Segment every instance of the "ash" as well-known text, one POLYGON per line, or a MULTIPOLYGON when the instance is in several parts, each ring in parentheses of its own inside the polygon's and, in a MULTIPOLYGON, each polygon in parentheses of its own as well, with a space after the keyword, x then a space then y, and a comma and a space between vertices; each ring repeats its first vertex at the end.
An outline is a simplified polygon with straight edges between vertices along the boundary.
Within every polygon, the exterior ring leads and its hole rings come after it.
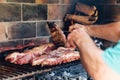
POLYGON ((56 70, 42 74, 40 74, 36 76, 36 80, 87 80, 88 76, 87 77, 87 73, 81 64, 77 64, 79 65, 76 65, 64 68, 57 70, 56 70))

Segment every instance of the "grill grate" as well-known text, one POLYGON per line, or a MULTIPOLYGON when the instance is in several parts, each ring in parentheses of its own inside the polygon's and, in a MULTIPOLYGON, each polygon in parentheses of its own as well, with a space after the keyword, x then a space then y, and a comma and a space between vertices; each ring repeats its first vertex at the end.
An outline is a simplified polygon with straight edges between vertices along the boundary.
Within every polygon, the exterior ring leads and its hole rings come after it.
POLYGON ((34 66, 34 67, 28 64, 29 65, 18 65, 7 62, 3 60, 1 61, 0 62, 0 80, 13 80, 23 78, 30 76, 34 76, 33 75, 42 73, 54 70, 67 67, 74 65, 80 64, 80 61, 74 61, 70 63, 65 63, 60 65, 54 66, 47 66, 43 67, 39 66, 34 66))
MULTIPOLYGON (((64 63, 60 65, 52 66, 47 66, 43 67, 39 66, 31 66, 30 64, 24 65, 19 65, 10 63, 4 60, 6 55, 7 55, 12 52, 14 52, 17 50, 12 50, 8 51, 5 52, 1 53, 0 54, 0 80, 13 80, 20 79, 32 76, 35 76, 37 74, 42 74, 40 73, 44 74, 43 73, 51 71, 56 70, 63 68, 65 68, 75 65, 80 64, 80 61, 79 60, 68 63, 64 63)), ((16 51, 20 52, 23 50, 18 50, 16 51)))

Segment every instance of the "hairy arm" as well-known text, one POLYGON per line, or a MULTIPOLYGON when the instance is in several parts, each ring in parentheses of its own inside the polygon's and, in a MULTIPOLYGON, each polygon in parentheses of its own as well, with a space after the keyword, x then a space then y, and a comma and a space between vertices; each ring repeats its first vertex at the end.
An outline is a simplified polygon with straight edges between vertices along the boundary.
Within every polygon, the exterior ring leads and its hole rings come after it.
POLYGON ((111 41, 116 42, 119 40, 120 40, 120 22, 114 22, 112 23, 100 25, 90 25, 86 26, 86 29, 89 35, 92 36, 100 38, 111 41))
POLYGON ((81 61, 84 67, 91 77, 95 80, 120 80, 120 76, 119 78, 120 75, 115 72, 110 68, 106 64, 102 58, 102 56, 103 50, 102 50, 97 47, 96 46, 95 44, 89 36, 84 29, 80 28, 82 29, 73 30, 68 36, 68 43, 71 45, 75 44, 78 48, 80 52, 81 61))
POLYGON ((68 36, 68 45, 69 43, 68 47, 71 45, 75 44, 78 48, 79 49, 82 63, 89 74, 94 78, 96 77, 95 73, 96 75, 98 73, 100 69, 99 70, 99 65, 103 64, 101 62, 101 56, 100 56, 103 51, 97 47, 96 46, 95 44, 90 37, 86 32, 87 31, 83 31, 85 30, 81 28, 79 29, 73 30, 68 36))
POLYGON ((120 40, 120 22, 112 22, 112 23, 97 25, 85 25, 77 24, 70 26, 69 31, 71 31, 75 29, 82 28, 91 36, 97 37, 103 39, 108 40, 114 42, 118 42, 116 41, 120 40))
POLYGON ((119 25, 120 27, 120 22, 114 22, 116 23, 112 23, 103 25, 94 25, 86 26, 77 24, 70 26, 69 32, 70 31, 72 32, 68 35, 67 39, 67 43, 66 46, 68 47, 72 47, 77 46, 80 52, 80 55, 82 63, 87 71, 92 78, 93 76, 93 79, 98 80, 114 80, 113 78, 117 78, 115 80, 119 80, 120 79, 119 75, 114 72, 107 66, 103 60, 101 55, 103 52, 103 50, 102 50, 97 47, 96 46, 92 39, 91 39, 89 35, 98 37, 104 39, 116 42, 120 39, 120 32, 119 32, 120 30, 119 25), (115 77, 111 76, 114 75, 115 77), (104 75, 102 74, 105 73, 104 75))

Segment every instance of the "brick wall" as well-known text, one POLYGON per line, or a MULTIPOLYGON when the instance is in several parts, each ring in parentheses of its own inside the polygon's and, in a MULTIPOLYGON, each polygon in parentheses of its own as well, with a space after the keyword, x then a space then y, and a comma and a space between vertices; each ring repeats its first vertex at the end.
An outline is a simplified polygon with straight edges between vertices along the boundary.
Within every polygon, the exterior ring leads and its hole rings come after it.
POLYGON ((30 44, 28 43, 34 42, 35 44, 39 44, 49 42, 50 35, 46 24, 47 21, 54 21, 58 23, 58 24, 62 24, 62 20, 64 16, 68 10, 70 5, 70 0, 0 0, 0 47, 13 46, 15 47, 19 45, 30 44))
POLYGON ((54 21, 58 23, 59 25, 63 26, 63 17, 64 17, 66 13, 70 13, 70 12, 73 7, 74 3, 78 2, 79 1, 89 4, 96 5, 99 11, 99 19, 98 21, 99 23, 111 21, 115 21, 120 19, 120 12, 119 14, 120 8, 120 0, 0 0, 0 45, 1 47, 8 46, 15 46, 20 45, 27 44, 31 42, 35 42, 35 44, 39 44, 43 42, 49 42, 49 37, 50 37, 48 29, 46 23, 48 21, 54 21), (71 4, 73 5, 70 5, 71 4))

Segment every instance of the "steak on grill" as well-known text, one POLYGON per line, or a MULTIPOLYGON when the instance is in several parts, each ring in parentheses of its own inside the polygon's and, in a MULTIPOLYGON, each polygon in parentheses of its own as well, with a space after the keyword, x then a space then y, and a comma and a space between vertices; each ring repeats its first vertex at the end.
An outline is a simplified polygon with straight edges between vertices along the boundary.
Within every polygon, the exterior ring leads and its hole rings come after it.
POLYGON ((44 44, 34 48, 30 50, 26 50, 23 52, 22 53, 18 52, 14 52, 6 56, 5 60, 15 64, 20 64, 21 65, 30 63, 32 60, 33 59, 36 57, 39 57, 40 55, 45 54, 49 52, 54 49, 55 49, 55 45, 51 43, 46 43, 48 44, 44 44))
POLYGON ((39 65, 44 66, 48 66, 57 65, 63 63, 65 63, 80 59, 80 57, 79 52, 74 50, 75 49, 70 48, 60 47, 56 49, 55 50, 55 46, 53 44, 49 43, 48 44, 44 44, 40 46, 34 48, 30 50, 27 50, 21 53, 19 52, 14 52, 10 54, 7 56, 6 56, 5 60, 10 62, 11 63, 22 65, 25 64, 29 64, 29 63, 33 66, 39 65))
POLYGON ((32 64, 33 66, 37 65, 46 66, 59 65, 57 64, 65 63, 80 59, 80 56, 78 51, 74 51, 74 50, 70 48, 60 47, 57 49, 52 51, 48 54, 45 54, 37 58, 33 59, 32 64))
POLYGON ((5 60, 11 62, 11 63, 15 63, 17 60, 19 58, 25 55, 26 54, 22 54, 18 52, 14 52, 12 53, 7 56, 6 56, 5 60))

